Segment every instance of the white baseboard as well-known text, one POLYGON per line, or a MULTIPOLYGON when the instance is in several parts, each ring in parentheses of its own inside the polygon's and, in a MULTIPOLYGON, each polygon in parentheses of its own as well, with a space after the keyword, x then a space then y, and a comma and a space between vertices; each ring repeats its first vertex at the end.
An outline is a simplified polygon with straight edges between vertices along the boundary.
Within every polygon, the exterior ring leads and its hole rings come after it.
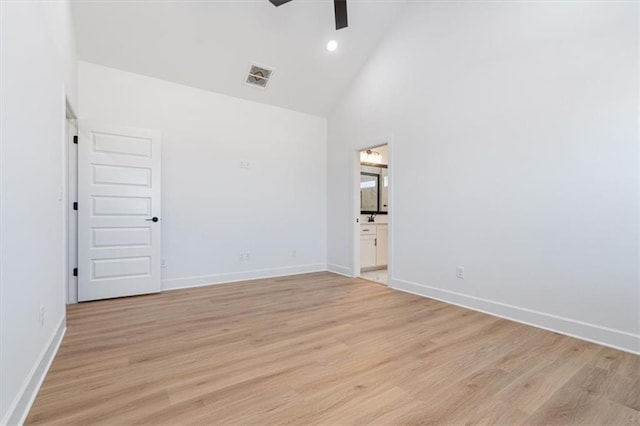
POLYGON ((466 308, 540 328, 599 344, 640 355, 640 336, 630 333, 542 312, 506 304, 433 287, 404 280, 393 278, 390 282, 392 288, 398 290, 434 299, 466 308))
POLYGON ((66 331, 66 317, 63 315, 46 345, 25 380, 9 409, 0 423, 0 425, 23 425, 34 401, 50 367, 57 353, 66 331))
POLYGON ((228 283, 240 281, 278 277, 283 276, 326 271, 327 269, 325 264, 309 264, 303 265, 247 271, 220 274, 171 279, 162 280, 162 291, 186 288, 228 283))
POLYGON ((351 268, 345 266, 333 264, 328 264, 327 266, 327 270, 334 273, 348 277, 353 277, 351 268))

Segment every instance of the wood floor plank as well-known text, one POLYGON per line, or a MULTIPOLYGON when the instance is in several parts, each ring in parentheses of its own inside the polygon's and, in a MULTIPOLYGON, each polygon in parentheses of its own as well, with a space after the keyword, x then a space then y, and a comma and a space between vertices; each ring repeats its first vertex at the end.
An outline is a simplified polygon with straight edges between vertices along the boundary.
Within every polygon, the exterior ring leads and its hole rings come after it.
POLYGON ((279 425, 328 424, 640 424, 640 357, 422 297, 396 292, 378 284, 324 272, 173 291, 151 295, 85 303, 68 307, 68 329, 60 349, 28 417, 27 424, 102 424, 117 425, 140 424, 275 424, 279 425))

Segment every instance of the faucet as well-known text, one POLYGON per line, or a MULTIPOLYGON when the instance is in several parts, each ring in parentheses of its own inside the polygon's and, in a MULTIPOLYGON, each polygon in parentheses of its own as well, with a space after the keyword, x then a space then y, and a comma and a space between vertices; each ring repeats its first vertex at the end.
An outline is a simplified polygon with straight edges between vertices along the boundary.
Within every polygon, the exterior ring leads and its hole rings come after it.
POLYGON ((374 222, 375 218, 376 214, 377 215, 376 213, 372 213, 367 219, 367 220, 369 223, 374 222))

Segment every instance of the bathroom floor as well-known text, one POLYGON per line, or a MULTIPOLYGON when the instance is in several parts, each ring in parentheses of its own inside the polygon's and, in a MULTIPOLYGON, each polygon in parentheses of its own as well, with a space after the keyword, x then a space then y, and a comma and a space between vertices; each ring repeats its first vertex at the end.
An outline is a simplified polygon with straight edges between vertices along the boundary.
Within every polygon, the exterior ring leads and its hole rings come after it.
POLYGON ((388 272, 386 268, 377 270, 361 272, 360 278, 378 283, 382 284, 387 285, 388 279, 388 272))

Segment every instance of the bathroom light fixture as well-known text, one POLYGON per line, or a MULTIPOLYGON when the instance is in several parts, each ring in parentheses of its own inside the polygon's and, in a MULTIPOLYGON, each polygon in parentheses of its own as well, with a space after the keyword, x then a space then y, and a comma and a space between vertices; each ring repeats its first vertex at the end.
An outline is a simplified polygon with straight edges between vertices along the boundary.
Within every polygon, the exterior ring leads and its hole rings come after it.
POLYGON ((338 46, 338 42, 335 40, 331 40, 327 43, 326 47, 329 52, 332 52, 336 50, 338 46))
POLYGON ((378 152, 369 149, 360 153, 360 158, 361 162, 370 163, 382 163, 382 155, 378 152))

